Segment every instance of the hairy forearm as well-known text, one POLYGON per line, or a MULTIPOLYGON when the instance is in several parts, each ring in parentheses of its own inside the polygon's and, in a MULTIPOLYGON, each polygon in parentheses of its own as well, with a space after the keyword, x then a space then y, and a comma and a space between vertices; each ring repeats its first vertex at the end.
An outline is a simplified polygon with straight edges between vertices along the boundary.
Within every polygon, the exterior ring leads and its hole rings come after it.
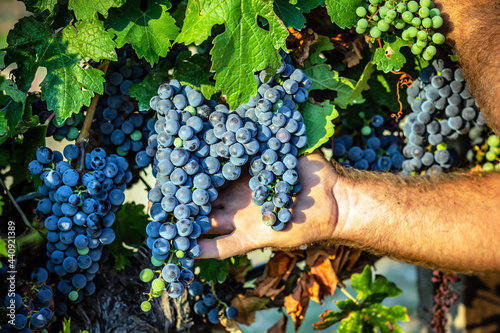
POLYGON ((488 124, 498 133, 500 129, 500 84, 498 80, 498 73, 500 69, 500 44, 498 40, 500 33, 500 0, 492 0, 465 1, 460 0, 439 0, 435 2, 441 10, 443 17, 447 23, 443 29, 449 42, 455 49, 461 66, 472 93, 486 117, 488 124))
POLYGON ((500 191, 500 174, 462 175, 457 174, 445 176, 439 180, 426 177, 405 177, 364 172, 360 173, 343 173, 334 189, 339 209, 339 221, 333 237, 335 242, 362 248, 376 253, 435 268, 467 272, 500 271, 500 206, 497 201, 500 191))

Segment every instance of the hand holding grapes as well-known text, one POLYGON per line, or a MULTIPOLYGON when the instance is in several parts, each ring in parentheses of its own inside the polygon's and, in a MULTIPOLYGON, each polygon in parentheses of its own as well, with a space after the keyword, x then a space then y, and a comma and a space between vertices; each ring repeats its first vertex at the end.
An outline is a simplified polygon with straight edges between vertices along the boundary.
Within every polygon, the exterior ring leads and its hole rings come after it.
POLYGON ((332 193, 338 179, 331 166, 319 152, 299 158, 298 168, 301 176, 302 190, 294 199, 294 206, 292 210, 292 218, 283 232, 275 232, 263 223, 261 208, 251 202, 252 192, 248 186, 248 177, 243 177, 221 192, 218 199, 214 202, 211 217, 213 226, 209 233, 221 235, 213 239, 200 239, 199 243, 202 248, 201 258, 224 258, 248 252, 252 250, 267 247, 281 247, 290 248, 313 242, 332 238, 337 225, 337 219, 338 213, 337 202, 332 193))

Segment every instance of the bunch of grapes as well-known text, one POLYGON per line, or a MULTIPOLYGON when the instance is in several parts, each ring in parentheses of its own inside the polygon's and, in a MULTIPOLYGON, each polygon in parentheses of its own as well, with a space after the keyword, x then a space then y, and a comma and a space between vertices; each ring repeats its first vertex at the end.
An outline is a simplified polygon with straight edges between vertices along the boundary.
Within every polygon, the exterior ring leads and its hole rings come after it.
MULTIPOLYGON (((16 332, 27 333, 44 328, 51 323, 54 313, 51 309, 51 303, 53 299, 53 290, 47 283, 49 275, 46 269, 38 267, 33 270, 31 277, 31 281, 29 289, 24 297, 16 293, 7 294, 4 301, 8 323, 2 323, 2 332, 16 332)), ((65 305, 61 306, 57 301, 55 307, 56 314, 63 315, 66 311, 65 305)), ((40 332, 48 332, 45 329, 40 332)))
POLYGON ((386 1, 378 0, 370 0, 368 5, 356 8, 356 13, 360 18, 357 23, 356 32, 363 34, 368 30, 371 37, 377 39, 381 38, 383 33, 388 33, 393 30, 392 27, 401 32, 402 39, 412 43, 411 52, 416 55, 421 54, 424 59, 429 61, 433 58, 437 51, 436 47, 432 44, 438 45, 443 44, 445 40, 444 35, 434 31, 443 25, 443 20, 439 9, 435 8, 434 4, 432 0, 409 1, 403 0, 390 0, 386 1))
MULTIPOLYGON (((148 128, 148 122, 154 124, 151 111, 139 112, 137 102, 129 96, 129 89, 133 84, 141 82, 148 73, 148 68, 142 64, 135 63, 133 59, 135 54, 131 48, 127 52, 123 49, 118 50, 118 60, 110 64, 106 74, 106 81, 104 89, 104 93, 99 99, 99 104, 96 109, 92 125, 93 129, 100 134, 102 143, 104 145, 113 152, 120 156, 126 156, 131 155, 132 162, 138 153, 145 150, 150 132, 148 128)), ((143 167, 148 166, 146 164, 138 166, 143 167)))
POLYGON ((291 210, 293 203, 292 195, 298 193, 301 188, 297 166, 298 150, 307 145, 306 127, 301 114, 296 103, 303 103, 308 97, 307 89, 313 84, 301 69, 296 69, 286 61, 290 58, 283 55, 282 66, 277 70, 277 75, 265 81, 266 71, 260 72, 256 78, 259 86, 257 95, 253 97, 245 104, 238 108, 245 112, 245 119, 255 122, 258 131, 255 137, 258 144, 258 154, 251 159, 249 185, 253 192, 252 202, 261 207, 263 223, 276 231, 283 230, 292 217, 291 210))
POLYGON ((352 134, 344 134, 334 139, 333 156, 339 163, 345 166, 349 166, 362 170, 367 170, 391 172, 397 172, 401 170, 405 158, 402 154, 399 144, 399 139, 394 128, 387 123, 381 115, 376 115, 371 118, 368 124, 361 129, 360 138, 353 137, 362 144, 354 145, 352 134))
POLYGON ((229 306, 223 302, 222 302, 212 293, 204 293, 203 285, 199 281, 195 281, 190 285, 188 289, 189 295, 196 300, 193 309, 196 314, 202 316, 207 316, 208 321, 213 324, 219 324, 223 312, 227 318, 231 320, 235 320, 238 316, 239 312, 238 309, 233 306, 229 306), (225 310, 221 312, 221 308, 224 308, 225 310))
POLYGON ((80 174, 77 170, 80 152, 76 145, 70 144, 64 148, 64 155, 68 161, 64 161, 62 154, 45 147, 38 149, 35 160, 29 164, 29 171, 34 175, 38 175, 43 182, 38 191, 45 197, 38 202, 36 210, 38 216, 45 219, 45 226, 47 230, 47 268, 49 272, 55 273, 62 278, 56 288, 71 301, 77 303, 81 301, 84 295, 92 295, 95 290, 95 285, 92 281, 99 268, 99 262, 106 258, 107 252, 103 252, 103 245, 110 245, 116 237, 111 227, 115 220, 114 213, 125 200, 124 190, 132 175, 128 169, 129 165, 125 158, 114 155, 107 156, 103 149, 96 148, 84 158, 87 172, 80 174))
POLYGON ((435 60, 432 65, 422 70, 419 79, 415 80, 407 90, 409 104, 411 105, 412 111, 408 116, 403 129, 405 135, 408 139, 408 144, 403 148, 403 153, 407 159, 403 164, 403 171, 407 173, 418 172, 427 170, 432 173, 447 170, 460 162, 458 157, 454 150, 449 147, 451 142, 456 140, 460 137, 468 134, 472 141, 482 136, 485 130, 484 116, 478 109, 476 101, 472 96, 465 81, 460 68, 455 69, 445 68, 442 60, 435 60))
POLYGON ((490 134, 485 140, 480 136, 480 144, 476 144, 472 149, 468 151, 467 156, 468 160, 477 166, 480 166, 481 170, 486 172, 495 171, 500 171, 500 138, 494 134, 490 134))
POLYGON ((61 124, 56 121, 54 112, 47 109, 47 104, 39 98, 31 104, 33 114, 39 116, 39 123, 47 125, 46 137, 53 137, 57 141, 61 141, 65 139, 69 141, 74 141, 78 137, 86 115, 83 113, 73 114, 61 124))
POLYGON ((442 333, 446 332, 447 314, 458 299, 460 295, 452 290, 452 284, 461 281, 461 275, 453 273, 447 273, 436 270, 433 273, 432 281, 435 285, 434 304, 432 311, 433 315, 429 326, 435 333, 442 333))

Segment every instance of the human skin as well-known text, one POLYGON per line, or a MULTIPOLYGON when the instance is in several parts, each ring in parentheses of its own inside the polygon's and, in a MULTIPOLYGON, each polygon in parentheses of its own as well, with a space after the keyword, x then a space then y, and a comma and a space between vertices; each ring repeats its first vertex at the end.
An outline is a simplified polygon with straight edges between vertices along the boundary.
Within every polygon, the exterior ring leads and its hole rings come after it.
MULTIPOLYGON (((455 173, 439 177, 416 177, 354 171, 349 172, 326 161, 319 152, 300 158, 298 166, 303 190, 294 199, 293 217, 283 232, 276 232, 261 222, 260 208, 251 202, 251 191, 248 187, 248 177, 243 177, 229 188, 222 191, 213 205, 211 233, 221 235, 213 239, 199 239, 203 258, 224 258, 267 247, 282 248, 295 248, 302 245, 318 242, 330 244, 342 244, 364 249, 371 252, 434 268, 472 273, 500 271, 500 206, 497 201, 500 194, 500 173, 485 174, 455 173)), ((500 11, 500 1, 475 1, 442 0, 436 2, 449 24, 443 29, 447 38, 456 50, 466 78, 490 126, 498 132, 500 128, 500 86, 496 77, 500 66, 500 43, 496 40, 500 33, 500 27, 497 23, 500 11)))

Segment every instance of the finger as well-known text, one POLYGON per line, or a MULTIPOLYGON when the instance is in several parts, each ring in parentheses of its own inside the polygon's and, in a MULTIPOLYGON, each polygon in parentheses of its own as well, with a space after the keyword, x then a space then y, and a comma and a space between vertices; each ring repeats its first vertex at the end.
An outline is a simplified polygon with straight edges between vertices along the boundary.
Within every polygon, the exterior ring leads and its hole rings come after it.
POLYGON ((233 221, 232 214, 230 214, 226 211, 222 209, 216 209, 212 208, 212 212, 209 216, 211 220, 212 225, 211 229, 206 234, 227 234, 232 232, 235 228, 233 221))
POLYGON ((208 258, 224 259, 233 256, 242 254, 254 249, 246 248, 240 240, 235 235, 235 233, 228 235, 220 236, 213 239, 199 239, 198 242, 202 250, 199 259, 208 258))

